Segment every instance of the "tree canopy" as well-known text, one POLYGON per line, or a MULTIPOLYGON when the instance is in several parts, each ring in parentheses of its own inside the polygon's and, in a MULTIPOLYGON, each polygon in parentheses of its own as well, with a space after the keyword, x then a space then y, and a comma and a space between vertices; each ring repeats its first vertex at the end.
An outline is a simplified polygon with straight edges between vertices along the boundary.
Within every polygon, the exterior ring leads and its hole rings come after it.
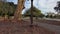
POLYGON ((13 2, 0 2, 0 15, 11 15, 12 14, 13 15, 15 11, 16 7, 13 2))
MULTIPOLYGON (((40 16, 42 14, 41 11, 42 10, 40 10, 35 7, 33 7, 33 16, 36 17, 40 16)), ((30 10, 31 12, 31 8, 27 9, 29 10, 25 10, 27 11, 23 14, 26 16, 30 16, 31 15, 30 10)))
POLYGON ((60 1, 58 1, 57 4, 56 8, 55 6, 54 8, 59 14, 60 12, 60 1))

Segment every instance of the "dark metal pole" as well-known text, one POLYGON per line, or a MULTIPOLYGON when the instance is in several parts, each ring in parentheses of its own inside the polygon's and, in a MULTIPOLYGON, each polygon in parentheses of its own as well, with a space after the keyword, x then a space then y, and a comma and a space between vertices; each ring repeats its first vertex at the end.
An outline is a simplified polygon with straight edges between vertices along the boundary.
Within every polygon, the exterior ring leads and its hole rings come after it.
POLYGON ((31 22, 31 26, 33 23, 33 0, 31 0, 31 18, 30 16, 31 22))
POLYGON ((31 29, 31 34, 33 34, 33 0, 31 0, 31 9, 30 14, 31 12, 30 16, 31 15, 30 17, 31 21, 31 27, 30 25, 31 29))

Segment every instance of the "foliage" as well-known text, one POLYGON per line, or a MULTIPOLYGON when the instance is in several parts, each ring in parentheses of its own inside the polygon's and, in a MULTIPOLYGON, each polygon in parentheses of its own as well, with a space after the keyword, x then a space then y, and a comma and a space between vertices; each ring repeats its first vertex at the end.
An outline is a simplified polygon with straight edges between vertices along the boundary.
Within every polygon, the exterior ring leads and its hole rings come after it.
MULTIPOLYGON (((40 16, 41 12, 41 10, 40 10, 35 7, 33 7, 33 16, 36 17, 40 16)), ((26 16, 30 16, 31 14, 30 10, 31 12, 31 8, 27 10, 26 11, 24 14, 26 16)))
POLYGON ((51 13, 51 15, 46 15, 46 18, 57 18, 57 16, 55 14, 54 17, 51 13))
POLYGON ((44 16, 47 18, 50 16, 48 15, 44 16))
POLYGON ((60 19, 60 15, 57 15, 56 18, 60 19))
POLYGON ((4 15, 12 16, 13 16, 13 15, 15 11, 16 6, 15 6, 13 2, 0 2, 0 16, 6 16, 4 15))
POLYGON ((58 12, 58 15, 55 17, 60 18, 60 14, 59 16, 60 12, 60 1, 58 1, 57 4, 57 6, 53 8, 58 12))
POLYGON ((55 18, 56 16, 56 14, 52 12, 47 12, 46 18, 55 18))
POLYGON ((45 16, 45 15, 41 13, 39 17, 42 18, 45 16))
POLYGON ((58 1, 57 4, 56 8, 55 6, 54 8, 59 14, 60 10, 60 1, 58 1))

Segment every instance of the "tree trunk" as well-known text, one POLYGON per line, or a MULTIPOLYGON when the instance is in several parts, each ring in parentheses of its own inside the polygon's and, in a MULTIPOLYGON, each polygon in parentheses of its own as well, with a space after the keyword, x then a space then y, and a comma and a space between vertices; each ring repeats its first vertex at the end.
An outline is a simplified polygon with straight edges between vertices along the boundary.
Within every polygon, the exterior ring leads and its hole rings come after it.
POLYGON ((18 0, 18 3, 17 8, 14 15, 14 19, 17 20, 21 20, 22 15, 22 11, 24 7, 24 4, 25 0, 18 0))

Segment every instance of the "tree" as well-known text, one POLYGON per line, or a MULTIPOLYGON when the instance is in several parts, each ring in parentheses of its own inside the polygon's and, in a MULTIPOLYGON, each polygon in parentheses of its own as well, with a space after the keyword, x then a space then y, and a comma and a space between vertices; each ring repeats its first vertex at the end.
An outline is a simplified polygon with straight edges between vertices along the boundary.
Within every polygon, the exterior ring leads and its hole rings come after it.
MULTIPOLYGON (((36 18, 42 15, 41 10, 40 10, 35 7, 33 7, 33 17, 37 17, 36 18)), ((31 16, 31 12, 30 14, 31 9, 31 8, 27 10, 26 11, 24 14, 24 16, 31 16)))
POLYGON ((0 2, 1 6, 0 4, 0 11, 2 16, 3 16, 7 15, 8 11, 7 12, 8 7, 7 9, 8 5, 7 7, 8 4, 5 2, 0 2))
POLYGON ((51 12, 47 12, 47 13, 46 17, 49 18, 54 18, 55 17, 55 13, 51 12))
POLYGON ((20 19, 18 20, 21 20, 22 14, 21 14, 24 7, 24 4, 25 0, 18 0, 17 8, 14 15, 14 19, 16 20, 20 19))
POLYGON ((56 8, 55 6, 54 8, 59 14, 60 12, 60 1, 58 1, 57 4, 56 8))
POLYGON ((39 17, 42 18, 45 16, 45 15, 41 13, 39 17))
POLYGON ((60 18, 60 1, 58 1, 57 4, 56 8, 55 6, 54 9, 58 12, 57 17, 58 18, 60 18))
POLYGON ((9 16, 13 16, 15 11, 16 5, 15 6, 13 2, 0 2, 0 16, 4 16, 9 18, 9 16))

